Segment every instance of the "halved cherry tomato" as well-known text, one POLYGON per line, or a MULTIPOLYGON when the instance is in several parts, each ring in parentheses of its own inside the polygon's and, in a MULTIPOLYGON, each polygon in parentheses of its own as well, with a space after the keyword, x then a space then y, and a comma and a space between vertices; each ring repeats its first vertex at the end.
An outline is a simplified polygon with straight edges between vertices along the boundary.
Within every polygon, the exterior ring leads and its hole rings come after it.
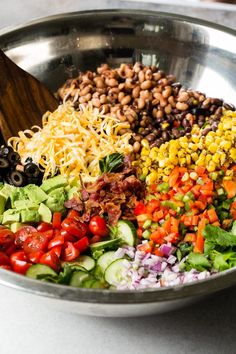
POLYGON ((109 231, 107 226, 106 223, 105 219, 97 215, 92 217, 89 223, 89 229, 93 235, 98 235, 104 237, 108 235, 109 231))
POLYGON ((28 254, 27 255, 28 260, 32 262, 33 263, 38 263, 40 259, 44 253, 43 251, 35 251, 37 252, 32 252, 28 254))
POLYGON ((50 250, 50 251, 42 255, 39 261, 39 263, 47 265, 53 269, 57 272, 59 271, 60 267, 60 262, 59 258, 53 250, 50 250))
POLYGON ((81 238, 81 239, 74 243, 74 247, 78 249, 80 252, 81 253, 82 253, 88 249, 89 245, 89 241, 88 237, 84 236, 86 237, 81 238))
POLYGON ((6 228, 2 229, 0 229, 0 249, 5 250, 10 247, 10 246, 14 244, 15 237, 13 232, 10 230, 6 228))
POLYGON ((54 212, 53 214, 52 225, 54 229, 61 229, 61 220, 62 214, 59 212, 54 212))
POLYGON ((34 233, 38 232, 37 231, 37 229, 31 226, 23 226, 25 227, 21 227, 15 234, 15 243, 18 248, 22 248, 23 246, 24 241, 30 236, 34 233))
POLYGON ((41 233, 42 234, 47 237, 48 241, 49 241, 54 237, 55 233, 56 232, 52 229, 53 230, 48 230, 41 233))
POLYGON ((17 248, 15 244, 14 243, 8 247, 5 251, 5 253, 9 256, 17 250, 17 248))
POLYGON ((32 264, 33 263, 28 262, 25 254, 24 251, 17 251, 10 256, 10 263, 12 268, 14 272, 16 272, 20 274, 25 274, 28 269, 32 264))
POLYGON ((71 218, 65 218, 61 225, 62 227, 62 228, 70 234, 79 238, 81 238, 85 236, 86 235, 87 227, 84 223, 81 222, 71 218))
POLYGON ((61 229, 63 230, 60 230, 60 235, 61 235, 63 236, 65 241, 74 242, 75 242, 79 239, 78 238, 70 234, 65 230, 61 229))
POLYGON ((70 218, 74 219, 78 221, 80 221, 81 217, 78 211, 71 209, 68 213, 67 217, 70 218))
POLYGON ((42 233, 36 233, 31 236, 28 237, 25 241, 23 245, 24 252, 27 254, 34 252, 41 251, 46 251, 48 243, 48 239, 46 235, 42 233))
POLYGON ((50 249, 54 247, 63 245, 65 241, 65 240, 64 236, 63 236, 59 234, 59 235, 56 236, 52 239, 50 241, 48 245, 48 249, 50 249))
POLYGON ((60 258, 62 247, 63 246, 56 246, 52 248, 51 251, 53 251, 58 257, 59 258, 60 258))
POLYGON ((97 235, 94 235, 89 241, 90 245, 91 244, 101 241, 101 236, 97 235))
POLYGON ((44 232, 52 229, 53 228, 52 224, 46 222, 42 222, 37 226, 37 230, 40 232, 44 232))
POLYGON ((0 263, 1 267, 3 265, 10 265, 10 260, 8 256, 3 252, 0 251, 0 263))
POLYGON ((80 253, 78 249, 74 247, 73 243, 69 242, 65 242, 63 246, 62 245, 62 250, 61 259, 64 261, 71 261, 75 259, 79 256, 80 253))

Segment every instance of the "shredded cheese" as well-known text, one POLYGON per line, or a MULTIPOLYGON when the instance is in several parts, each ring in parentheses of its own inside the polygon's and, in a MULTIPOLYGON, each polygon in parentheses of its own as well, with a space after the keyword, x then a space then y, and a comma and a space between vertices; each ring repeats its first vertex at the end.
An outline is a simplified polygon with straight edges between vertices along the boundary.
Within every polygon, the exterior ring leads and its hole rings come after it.
POLYGON ((127 154, 132 151, 132 147, 129 143, 132 134, 128 132, 121 135, 118 134, 121 129, 129 128, 129 124, 121 122, 116 118, 105 115, 90 106, 80 106, 79 110, 75 110, 71 102, 66 102, 58 107, 53 113, 47 112, 42 119, 42 128, 35 126, 30 130, 20 131, 17 137, 10 138, 8 142, 21 157, 23 162, 29 157, 36 163, 42 166, 44 170, 44 179, 54 175, 59 171, 62 175, 66 175, 72 177, 76 177, 80 174, 84 181, 92 181, 100 174, 99 167, 99 160, 107 155, 116 152, 127 154))

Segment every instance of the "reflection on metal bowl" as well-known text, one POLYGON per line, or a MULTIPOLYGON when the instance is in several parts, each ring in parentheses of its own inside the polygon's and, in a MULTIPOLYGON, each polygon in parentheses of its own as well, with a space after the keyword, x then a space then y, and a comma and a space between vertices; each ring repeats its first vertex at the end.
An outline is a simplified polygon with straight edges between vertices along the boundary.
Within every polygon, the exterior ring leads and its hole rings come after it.
MULTIPOLYGON (((140 61, 146 65, 159 64, 161 69, 176 76, 178 80, 186 86, 204 92, 209 96, 222 98, 228 102, 234 102, 236 95, 236 32, 219 26, 185 17, 162 13, 121 10, 108 10, 67 14, 48 18, 5 32, 0 32, 0 46, 13 61, 45 83, 54 91, 67 79, 77 75, 77 70, 95 69, 100 64, 106 62, 113 67, 118 66, 123 62, 131 62, 140 61)), ((162 288, 157 290, 129 291, 102 290, 73 288, 51 284, 29 279, 5 270, 0 270, 0 284, 31 293, 51 298, 52 303, 71 311, 83 314, 106 316, 135 316, 169 311, 176 307, 230 286, 235 283, 236 275, 236 268, 214 276, 209 279, 172 288, 162 288)))

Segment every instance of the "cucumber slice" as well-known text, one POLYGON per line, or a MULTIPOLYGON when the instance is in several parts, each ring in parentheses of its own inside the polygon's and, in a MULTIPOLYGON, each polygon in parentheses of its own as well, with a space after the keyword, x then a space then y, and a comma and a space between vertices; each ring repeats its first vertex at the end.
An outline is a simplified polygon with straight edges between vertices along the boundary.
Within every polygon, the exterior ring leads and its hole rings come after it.
POLYGON ((118 238, 114 239, 105 241, 97 242, 90 245, 91 252, 92 251, 97 251, 101 250, 110 249, 114 248, 118 246, 121 240, 120 238, 118 238))
POLYGON ((105 280, 111 285, 117 286, 125 277, 127 272, 127 270, 130 264, 128 260, 123 258, 119 258, 111 263, 107 268, 105 272, 105 280))
POLYGON ((53 269, 46 265, 40 264, 34 264, 36 265, 32 265, 28 270, 27 269, 26 276, 32 278, 37 279, 39 275, 46 275, 57 276, 57 274, 53 269))
POLYGON ((69 284, 71 286, 78 287, 82 287, 82 283, 89 278, 90 278, 89 274, 86 272, 81 271, 77 271, 73 273, 69 284))
POLYGON ((91 271, 95 266, 95 262, 93 258, 86 255, 83 255, 74 261, 69 263, 72 265, 80 266, 84 268, 88 271, 91 271))
POLYGON ((98 288, 100 289, 104 288, 103 289, 105 288, 104 284, 100 281, 99 280, 95 280, 92 285, 91 287, 94 289, 98 288))
POLYGON ((84 288, 93 288, 97 281, 95 278, 90 277, 90 278, 87 279, 83 281, 81 287, 84 288))
POLYGON ((97 264, 102 272, 103 273, 104 273, 106 269, 116 258, 114 257, 115 253, 115 251, 110 251, 105 253, 100 257, 99 258, 97 262, 97 264))
POLYGON ((137 236, 136 230, 134 226, 131 221, 125 220, 119 220, 116 226, 117 226, 117 237, 121 238, 122 239, 122 243, 130 246, 134 246, 137 236))

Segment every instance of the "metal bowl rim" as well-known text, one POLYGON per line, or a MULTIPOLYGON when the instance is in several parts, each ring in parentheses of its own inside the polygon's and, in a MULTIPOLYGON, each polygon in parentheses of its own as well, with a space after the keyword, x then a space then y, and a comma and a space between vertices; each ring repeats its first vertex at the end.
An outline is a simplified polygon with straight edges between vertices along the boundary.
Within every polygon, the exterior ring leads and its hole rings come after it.
MULTIPOLYGON (((182 299, 189 297, 204 295, 213 291, 218 291, 235 284, 234 276, 236 275, 236 268, 232 268, 221 273, 213 275, 209 278, 186 284, 172 287, 165 287, 157 289, 129 290, 114 290, 88 289, 69 287, 65 285, 60 285, 48 283, 43 283, 42 281, 31 279, 26 277, 6 270, 0 269, 0 284, 6 286, 19 290, 50 298, 78 302, 108 304, 135 304, 157 302, 168 301, 182 299)), ((129 15, 133 16, 137 14, 177 20, 218 30, 230 35, 236 36, 236 30, 208 21, 186 16, 164 12, 149 10, 131 9, 107 9, 89 10, 65 13, 44 17, 15 26, 6 27, 0 30, 0 36, 12 33, 12 32, 26 29, 31 26, 38 25, 79 16, 95 16, 99 14, 129 15)))

